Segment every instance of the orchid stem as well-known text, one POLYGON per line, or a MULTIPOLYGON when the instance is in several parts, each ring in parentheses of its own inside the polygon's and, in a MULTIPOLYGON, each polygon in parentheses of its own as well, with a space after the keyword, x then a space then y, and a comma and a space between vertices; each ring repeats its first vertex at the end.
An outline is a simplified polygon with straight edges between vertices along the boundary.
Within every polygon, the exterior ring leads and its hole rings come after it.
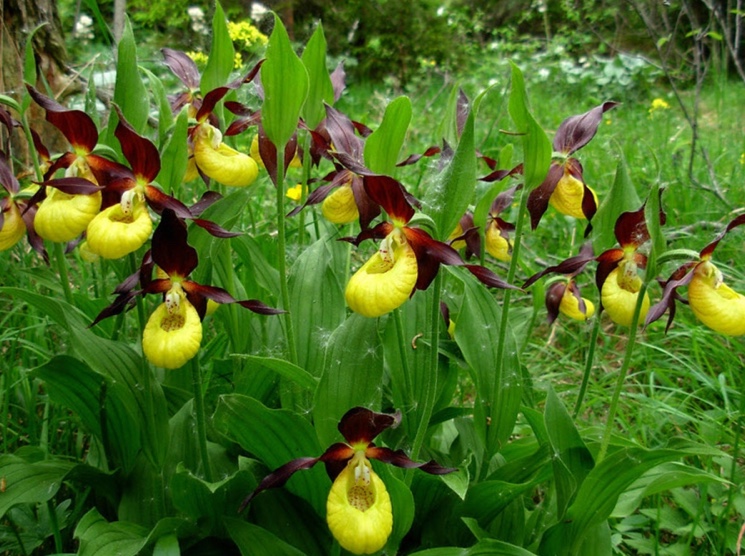
POLYGON ((404 398, 407 404, 413 407, 414 403, 413 396, 413 387, 411 381, 411 376, 405 346, 405 339, 400 307, 393 310, 393 314, 398 342, 399 354, 401 360, 401 366, 404 377, 404 389, 405 387, 404 398))
POLYGON ((197 423, 197 432, 198 448, 202 464, 204 477, 207 482, 213 481, 209 457, 207 449, 206 428, 206 420, 200 368, 198 357, 194 357, 191 361, 192 373, 192 381, 194 397, 194 410, 197 423))
POLYGON ((436 401, 437 389, 439 353, 439 338, 440 304, 442 280, 441 273, 438 273, 433 284, 432 301, 429 324, 431 333, 430 348, 430 360, 428 366, 428 379, 424 381, 423 390, 420 399, 422 410, 412 448, 411 455, 412 459, 417 459, 423 444, 436 401))
POLYGON ((68 275, 64 250, 62 243, 54 242, 54 248, 55 260, 61 284, 66 301, 71 305, 73 305, 73 298, 68 275))
MULTIPOLYGON (((496 360, 496 375, 494 379, 494 390, 491 396, 493 404, 499 403, 499 390, 503 387, 505 368, 504 359, 509 319, 509 312, 512 290, 506 288, 504 294, 498 338, 496 360)), ((527 211, 528 191, 524 186, 521 190, 520 203, 515 231, 512 254, 508 271, 507 282, 511 284, 514 279, 520 258, 522 232, 527 211)), ((489 459, 492 455, 492 433, 487 431, 487 449, 485 454, 489 459)), ((492 426, 490 430, 497 431, 496 427, 492 426)))
POLYGON ((619 371, 618 377, 609 410, 600 448, 596 460, 596 464, 599 464, 606 456, 609 445, 620 396, 631 361, 632 354, 635 346, 641 308, 647 289, 647 284, 643 283, 637 295, 637 301, 631 323, 628 340, 621 369, 619 371))
POLYGON ((297 354, 292 319, 290 314, 289 289, 286 262, 286 222, 284 201, 285 197, 284 184, 284 155, 285 145, 277 145, 276 191, 277 195, 278 261, 278 268, 280 276, 280 284, 282 308, 288 312, 282 315, 284 321, 287 345, 290 362, 297 365, 297 354))
POLYGON ((584 371, 582 381, 574 410, 573 416, 575 419, 579 415, 589 380, 594 361, 595 350, 600 327, 600 319, 598 314, 595 319, 594 325, 592 329, 589 347, 584 371))

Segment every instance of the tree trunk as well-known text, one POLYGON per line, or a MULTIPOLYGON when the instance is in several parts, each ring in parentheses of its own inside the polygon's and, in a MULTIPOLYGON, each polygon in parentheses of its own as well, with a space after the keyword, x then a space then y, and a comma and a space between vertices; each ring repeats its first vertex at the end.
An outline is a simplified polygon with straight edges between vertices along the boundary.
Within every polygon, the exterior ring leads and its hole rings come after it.
MULTIPOLYGON (((66 87, 65 66, 67 57, 62 29, 55 0, 0 0, 0 84, 0 92, 19 100, 24 84, 23 69, 26 43, 30 33, 38 26, 42 25, 33 36, 33 47, 36 61, 37 77, 36 87, 45 90, 44 81, 55 93, 66 87)), ((28 115, 31 126, 41 132, 43 137, 49 137, 42 111, 32 103, 28 115)), ((24 161, 28 162, 28 148, 25 144, 15 143, 13 155, 24 161)), ((19 138, 21 134, 14 134, 14 139, 19 138)), ((5 129, 0 129, 0 134, 5 133, 5 129)), ((55 133, 50 136, 57 137, 60 135, 55 133)))

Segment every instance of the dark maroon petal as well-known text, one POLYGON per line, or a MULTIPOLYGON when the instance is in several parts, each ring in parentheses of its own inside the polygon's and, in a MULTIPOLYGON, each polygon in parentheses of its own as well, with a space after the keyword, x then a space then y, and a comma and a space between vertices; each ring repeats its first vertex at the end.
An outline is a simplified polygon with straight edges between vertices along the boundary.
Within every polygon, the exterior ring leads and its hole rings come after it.
POLYGON ((10 113, 4 107, 0 106, 0 123, 6 126, 8 132, 12 132, 13 127, 17 123, 12 117, 10 113))
POLYGON ((151 251, 153 262, 170 276, 187 277, 196 267, 198 263, 197 251, 187 243, 187 231, 186 224, 171 209, 165 209, 162 214, 161 221, 153 234, 151 251))
POLYGON ((89 328, 94 326, 98 323, 106 318, 122 313, 126 309, 131 308, 134 304, 136 296, 143 292, 139 291, 129 291, 120 294, 112 303, 100 312, 89 326, 89 328))
POLYGON ((228 238, 241 236, 243 232, 232 232, 209 220, 199 218, 195 218, 191 220, 200 228, 204 229, 214 237, 223 238, 223 239, 228 238))
MULTIPOLYGON (((38 206, 36 205, 30 204, 31 200, 24 202, 19 202, 18 206, 21 211, 22 217, 27 229, 27 234, 28 242, 35 251, 40 254, 46 264, 49 265, 49 256, 44 245, 44 241, 35 231, 34 222, 33 222, 38 206)), ((44 187, 39 189, 43 191, 44 187)))
POLYGON ((730 221, 726 227, 716 238, 716 239, 701 250, 700 255, 703 258, 708 258, 712 255, 718 244, 731 230, 741 225, 745 224, 745 214, 743 214, 730 221))
POLYGON ((5 188, 8 193, 13 194, 17 193, 20 189, 19 182, 11 170, 6 156, 4 152, 0 151, 0 184, 5 188))
POLYGON ((548 322, 549 325, 555 321, 559 314, 559 310, 560 304, 567 286, 566 281, 554 282, 547 290, 545 298, 545 305, 547 310, 548 322))
POLYGON ((346 87, 346 73, 343 66, 343 60, 337 66, 331 74, 330 77, 334 93, 334 102, 338 101, 346 87))
POLYGON ((192 90, 198 89, 200 82, 200 75, 195 62, 187 55, 183 52, 165 47, 160 50, 164 58, 164 62, 186 87, 192 90))
POLYGON ((291 461, 283 465, 262 479, 256 489, 246 497, 239 508, 238 513, 242 512, 248 505, 256 495, 265 490, 272 488, 282 487, 294 473, 298 471, 312 468, 319 460, 319 458, 303 457, 291 461))
POLYGON ((597 257, 596 259, 598 263, 596 270, 596 285, 599 292, 602 292, 602 287, 609 274, 616 268, 625 255, 623 249, 614 248, 606 251, 597 257))
POLYGON ((380 433, 389 428, 395 428, 399 424, 401 417, 400 413, 391 414, 377 413, 366 408, 362 407, 355 407, 346 412, 339 422, 338 429, 346 441, 355 448, 359 444, 368 444, 374 440, 380 433))
MULTIPOLYGON (((232 136, 237 135, 243 132, 248 128, 259 125, 261 118, 261 112, 256 110, 252 115, 245 117, 241 117, 230 123, 224 134, 226 136, 232 136)), ((237 102, 232 104, 238 104, 237 102)))
POLYGON ((398 163, 397 166, 401 167, 413 164, 425 157, 430 157, 440 153, 441 151, 440 147, 432 146, 427 149, 421 154, 413 154, 409 156, 403 161, 398 163))
POLYGON ((448 305, 443 301, 441 301, 440 304, 440 311, 444 321, 446 329, 450 324, 450 314, 448 305))
POLYGON ((440 264, 444 264, 457 266, 465 264, 457 251, 447 244, 434 239, 421 229, 404 227, 403 231, 417 258, 418 275, 415 290, 426 290, 434 279, 438 272, 440 264))
POLYGON ((426 462, 416 462, 412 460, 401 450, 394 451, 388 448, 371 446, 366 451, 366 457, 378 460, 388 464, 403 468, 417 468, 430 474, 437 475, 441 475, 451 473, 458 470, 455 468, 449 468, 441 466, 433 460, 426 462))
POLYGON ((548 207, 550 198, 560 180, 564 174, 564 170, 562 166, 556 163, 552 163, 545 179, 540 185, 530 192, 527 204, 527 207, 531 217, 531 228, 535 230, 548 207))
POLYGON ((87 154, 85 160, 99 185, 105 186, 111 181, 118 178, 135 176, 129 168, 119 163, 99 155, 93 154, 87 154))
POLYGON ((221 304, 227 304, 236 303, 258 314, 269 315, 281 314, 287 312, 282 310, 271 307, 257 300, 244 300, 240 301, 235 299, 225 290, 216 286, 203 285, 190 281, 183 281, 182 285, 185 291, 191 294, 200 296, 214 301, 221 304))
POLYGON ((166 208, 172 211, 180 218, 185 219, 193 216, 188 207, 176 198, 166 194, 159 189, 151 185, 149 185, 144 188, 145 197, 148 203, 157 213, 162 213, 166 208))
POLYGON ((639 210, 622 213, 618 218, 615 224, 614 231, 616 237, 619 243, 622 247, 632 247, 637 248, 650 239, 645 219, 645 209, 644 204, 639 210))
POLYGON ((324 463, 329 478, 333 481, 346 466, 348 462, 354 455, 354 449, 345 443, 335 443, 327 449, 319 459, 324 463))
POLYGON ((351 120, 345 115, 327 104, 326 109, 327 116, 326 121, 326 129, 334 148, 337 153, 343 153, 349 156, 355 161, 359 163, 363 162, 363 156, 364 142, 355 132, 355 127, 351 120))
POLYGON ((650 307, 643 326, 645 327, 662 317, 666 311, 670 311, 665 330, 666 333, 672 324, 675 314, 676 306, 675 302, 678 297, 677 292, 677 288, 688 285, 691 281, 695 273, 696 263, 687 263, 676 270, 670 278, 664 285, 662 296, 659 302, 650 307))
POLYGON ((342 240, 347 241, 357 246, 363 241, 370 239, 383 239, 392 231, 394 227, 391 223, 386 221, 378 224, 374 227, 370 229, 363 229, 355 238, 339 238, 342 240))
POLYGON ((197 122, 203 122, 212 112, 219 101, 229 92, 237 88, 241 85, 241 81, 236 81, 214 89, 205 94, 201 104, 196 115, 197 122))
POLYGON ((200 216, 203 211, 219 200, 223 198, 221 194, 215 191, 207 190, 209 191, 204 192, 198 201, 189 207, 191 214, 196 217, 200 216))
POLYGON ((39 185, 53 187, 67 194, 73 195, 78 194, 90 195, 100 191, 102 188, 94 183, 84 178, 74 177, 64 177, 43 182, 39 185))
POLYGON ((487 286, 496 288, 505 289, 520 290, 520 288, 511 284, 500 278, 492 271, 485 267, 478 265, 464 265, 478 280, 487 286))
POLYGON ((52 125, 58 128, 73 147, 75 151, 90 153, 98 141, 98 131, 92 119, 85 112, 78 110, 70 110, 42 94, 32 87, 27 85, 30 94, 35 101, 47 111, 46 118, 52 125))
POLYGON ((254 66, 244 77, 239 80, 238 86, 249 83, 255 80, 259 81, 258 80, 259 72, 265 60, 266 59, 260 59, 254 66))
POLYGON ((572 116, 564 120, 560 125, 554 138, 553 145, 554 151, 560 152, 566 154, 571 154, 583 147, 593 138, 597 131, 598 127, 604 113, 618 105, 619 103, 611 101, 607 101, 600 105, 583 114, 572 116))
MULTIPOLYGON (((158 279, 148 281, 146 286, 144 286, 142 290, 143 294, 151 294, 166 293, 173 285, 173 281, 169 278, 156 278, 158 279)), ((143 276, 141 273, 141 280, 143 276)))
POLYGON ((522 188, 522 185, 515 185, 498 194, 491 206, 489 214, 495 217, 512 205, 516 191, 522 188))
POLYGON ((135 175, 141 183, 148 184, 154 180, 160 171, 161 165, 159 152, 155 145, 148 139, 139 135, 126 120, 118 106, 114 106, 119 119, 115 132, 115 135, 119 141, 122 148, 122 152, 125 158, 129 163, 135 175))
POLYGON ((371 200, 381 206, 386 212, 392 220, 395 220, 402 224, 407 224, 415 214, 415 210, 408 202, 404 187, 396 180, 387 176, 383 176, 373 175, 364 177, 364 188, 371 200))
POLYGON ((533 275, 523 284, 523 288, 528 288, 539 279, 546 275, 551 273, 564 274, 574 276, 583 270, 588 263, 595 259, 593 255, 592 244, 589 242, 582 246, 579 254, 563 261, 557 265, 551 266, 533 275))
POLYGON ((470 101, 462 88, 459 88, 458 97, 456 103, 456 124, 458 137, 461 137, 470 109, 470 101))
MULTIPOLYGON (((264 131, 263 126, 259 126, 259 152, 262 160, 273 183, 276 185, 277 181, 277 151, 276 147, 266 135, 264 131)), ((284 164, 283 169, 285 174, 297 151, 297 135, 293 134, 289 141, 285 146, 284 155, 284 164)))
POLYGON ((36 150, 40 157, 41 161, 50 161, 51 157, 50 153, 46 146, 43 143, 38 133, 34 130, 30 129, 31 134, 33 143, 36 150))
POLYGON ((365 189, 365 181, 359 176, 353 174, 351 185, 354 198, 358 209, 360 227, 363 231, 368 228, 371 222, 381 214, 380 205, 372 200, 365 189))

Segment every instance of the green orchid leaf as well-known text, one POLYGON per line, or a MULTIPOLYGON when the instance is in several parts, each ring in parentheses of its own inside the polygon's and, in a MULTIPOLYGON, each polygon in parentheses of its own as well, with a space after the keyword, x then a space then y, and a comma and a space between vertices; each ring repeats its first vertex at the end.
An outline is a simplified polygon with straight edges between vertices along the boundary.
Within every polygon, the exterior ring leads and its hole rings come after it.
POLYGON ((275 535, 265 529, 251 523, 233 518, 234 519, 226 519, 227 528, 231 538, 239 548, 240 552, 243 556, 304 556, 305 553, 285 542, 275 535))
POLYGON ((393 515, 393 529, 386 545, 386 551, 392 554, 397 554, 399 546, 404 537, 409 531, 414 521, 415 509, 415 502, 411 491, 405 483, 396 476, 396 472, 389 465, 373 460, 372 464, 375 471, 384 483, 390 496, 393 515))
MULTIPOLYGON (((140 68, 146 77, 156 105, 158 108, 158 143, 159 147, 163 147, 166 141, 166 137, 174 122, 174 118, 164 85, 158 76, 145 68, 140 68)), ((168 188, 167 191, 172 191, 168 188)))
MULTIPOLYGON (((162 388, 149 367, 143 364, 143 358, 126 344, 99 337, 89 330, 73 328, 71 332, 72 346, 80 359, 87 362, 93 370, 110 377, 115 381, 113 388, 120 389, 121 395, 127 398, 133 397, 136 409, 135 418, 140 420, 142 449, 149 460, 156 466, 160 466, 164 460, 168 444, 168 421, 167 406, 162 388)), ((125 406, 130 407, 131 401, 127 400, 125 406)))
POLYGON ((247 355, 241 355, 239 356, 250 364, 261 366, 271 370, 282 377, 287 379, 301 388, 310 391, 314 391, 318 383, 317 379, 304 369, 285 360, 275 358, 247 355))
POLYGON ((551 160, 552 146, 545 132, 535 120, 529 110, 527 95, 523 74, 515 64, 512 64, 512 86, 509 99, 509 112, 516 125, 518 131, 523 137, 522 141, 523 149, 523 172, 525 183, 525 188, 529 191, 541 184, 547 175, 551 160))
POLYGON ((510 437, 516 421, 522 395, 522 381, 516 343, 513 335, 508 329, 503 361, 497 361, 497 343, 495 339, 501 318, 501 310, 492 294, 463 268, 445 267, 462 282, 465 288, 463 302, 455 326, 455 340, 473 374, 477 390, 483 393, 477 401, 474 414, 476 427, 487 449, 486 459, 490 459, 510 437))
MULTIPOLYGON (((264 462, 269 469, 273 470, 290 461, 299 457, 319 457, 323 451, 309 422, 300 415, 290 411, 269 409, 256 400, 240 395, 226 395, 219 398, 217 408, 213 417, 213 424, 220 433, 239 444, 246 450, 264 462)), ((325 515, 326 500, 331 484, 321 464, 311 469, 296 473, 284 488, 308 501, 319 516, 325 515)))
POLYGON ((369 318, 353 313, 334 331, 329 340, 323 367, 324 371, 315 394, 313 416, 317 435, 321 445, 329 445, 341 439, 337 427, 342 416, 350 409, 356 406, 362 406, 379 412, 382 393, 380 387, 383 374, 383 356, 378 333, 378 320, 369 318))
POLYGON ((303 251, 294 262, 290 272, 289 282, 290 294, 290 311, 296 334, 296 342, 298 357, 298 365, 314 376, 322 375, 326 339, 345 320, 346 314, 343 290, 338 278, 339 274, 333 262, 338 258, 334 253, 341 256, 349 249, 348 245, 326 237, 318 240, 303 251))
POLYGON ((486 527, 504 510, 518 497, 534 488, 539 481, 532 481, 520 484, 513 484, 500 481, 490 480, 471 486, 466 496, 463 508, 463 515, 476 518, 482 527, 486 527))
POLYGON ((592 220, 594 237, 593 244, 595 253, 601 253, 611 248, 616 244, 615 229, 615 224, 621 213, 637 210, 641 204, 639 197, 628 173, 628 167, 622 151, 616 168, 615 178, 610 190, 604 198, 592 220))
POLYGON ((114 554, 121 556, 134 556, 140 553, 143 549, 156 543, 160 538, 170 536, 188 528, 188 523, 179 518, 165 518, 161 520, 151 529, 129 522, 121 520, 109 523, 96 509, 92 508, 79 521, 74 533, 75 538, 79 539, 80 544, 78 552, 79 556, 102 556, 114 554))
POLYGON ((176 535, 166 535, 157 540, 153 549, 153 556, 180 556, 181 554, 178 538, 176 535))
POLYGON ((611 516, 620 518, 629 516, 637 510, 644 498, 677 488, 704 483, 725 483, 724 479, 705 470, 678 462, 663 463, 647 472, 622 493, 613 511, 611 516))
MULTIPOLYGON (((149 115, 149 96, 141 77, 137 61, 137 48, 130 21, 126 18, 124 31, 117 49, 117 73, 113 101, 121 110, 123 115, 136 132, 144 135, 149 115)), ((115 111, 111 111, 107 128, 105 144, 120 152, 119 144, 114 134, 118 121, 118 117, 115 111)))
POLYGON ((262 109, 262 123, 269 140, 281 151, 295 132, 298 124, 300 112, 308 94, 309 86, 308 73, 303 63, 293 49, 286 30, 279 17, 275 13, 275 24, 267 46, 266 59, 260 70, 262 84, 264 91, 264 103, 262 109))
MULTIPOLYGON (((295 496, 284 489, 271 489, 256 498, 251 502, 248 521, 265 529, 288 544, 301 550, 307 556, 326 556, 332 553, 332 546, 333 540, 324 517, 318 516, 306 501, 295 496), (278 515, 284 516, 281 520, 276 519, 278 515)), ((229 526, 231 520, 225 519, 225 523, 229 526)), ((245 495, 247 490, 242 493, 241 502, 245 495)))
POLYGON ((188 117, 187 108, 184 108, 179 114, 164 143, 161 155, 161 168, 156 180, 164 191, 177 195, 183 188, 182 183, 188 164, 187 136, 188 128, 188 117))
POLYGON ((587 475, 594 465, 593 457, 585 445, 570 416, 552 388, 549 387, 546 403, 545 414, 545 424, 554 456, 552 460, 557 491, 557 502, 560 519, 570 503, 576 491, 581 485, 587 475))
POLYGON ((26 35, 26 42, 24 50, 24 59, 23 76, 24 82, 35 86, 37 82, 37 73, 36 58, 33 45, 35 34, 44 26, 50 24, 45 22, 35 27, 29 32, 26 35))
POLYGON ((660 187, 659 183, 655 183, 651 189, 645 205, 645 219, 650 238, 650 246, 645 274, 648 282, 652 282, 657 275, 657 259, 666 249, 666 242, 661 229, 661 195, 662 191, 660 187))
POLYGON ((476 181, 476 161, 474 137, 474 108, 468 115, 457 147, 454 156, 442 174, 436 178, 437 181, 428 188, 422 200, 423 210, 433 218, 436 228, 436 239, 445 240, 455 228, 472 200, 476 181))
POLYGON ((55 496, 66 476, 76 465, 72 462, 53 459, 36 462, 31 462, 14 455, 6 454, 0 456, 0 477, 4 477, 5 490, 0 496, 0 520, 14 505, 28 503, 35 504, 45 502, 55 496))
POLYGON ((647 450, 633 447, 619 449, 594 467, 587 475, 578 490, 575 499, 566 512, 564 519, 547 530, 543 537, 540 545, 539 554, 544 555, 552 554, 560 556, 578 554, 586 536, 594 528, 599 526, 608 519, 620 496, 633 483, 648 471, 661 464, 680 458, 685 452, 672 449, 647 450))
POLYGON ((483 539, 473 546, 469 548, 459 548, 455 547, 435 548, 416 552, 411 554, 411 556, 535 556, 533 553, 523 548, 505 542, 492 539, 483 539))
POLYGON ((404 141, 412 116, 412 107, 410 99, 404 95, 393 100, 387 105, 383 119, 379 127, 366 139, 364 149, 364 158, 365 164, 372 172, 385 175, 394 175, 400 151, 404 141))
POLYGON ((228 30, 226 17, 220 2, 216 2, 212 23, 212 38, 209 57, 200 82, 200 89, 204 94, 226 84, 233 68, 234 64, 235 51, 228 30))
POLYGON ((301 59, 307 71, 309 82, 308 97, 301 110, 301 115, 309 129, 315 129, 326 116, 324 103, 330 105, 334 104, 334 91, 326 63, 326 55, 327 45, 321 22, 316 27, 303 52, 301 59))
POLYGON ((109 466, 113 468, 120 467, 126 472, 132 468, 136 456, 140 448, 140 432, 137 418, 138 408, 133 397, 110 378, 94 371, 85 363, 69 356, 57 356, 32 372, 32 376, 43 380, 47 391, 51 399, 70 410, 79 418, 84 428, 97 437, 102 443, 107 454, 112 456, 109 466))

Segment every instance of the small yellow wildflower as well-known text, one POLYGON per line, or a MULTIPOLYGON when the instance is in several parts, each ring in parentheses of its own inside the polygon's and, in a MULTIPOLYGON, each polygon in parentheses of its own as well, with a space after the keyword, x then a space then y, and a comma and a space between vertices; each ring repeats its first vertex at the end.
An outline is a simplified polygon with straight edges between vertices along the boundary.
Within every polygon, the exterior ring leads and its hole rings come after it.
POLYGON ((648 112, 651 115, 658 111, 663 110, 667 110, 671 108, 668 102, 661 98, 655 98, 652 102, 651 106, 648 112))
POLYGON ((247 20, 237 22, 228 22, 228 32, 231 39, 238 47, 244 50, 251 50, 257 47, 263 46, 267 44, 268 40, 266 36, 247 20))
POLYGON ((198 51, 190 51, 185 54, 190 58, 199 66, 206 66, 208 59, 208 55, 202 52, 198 51))
POLYGON ((302 197, 302 184, 298 184, 289 188, 286 193, 286 197, 296 202, 300 201, 302 197))

